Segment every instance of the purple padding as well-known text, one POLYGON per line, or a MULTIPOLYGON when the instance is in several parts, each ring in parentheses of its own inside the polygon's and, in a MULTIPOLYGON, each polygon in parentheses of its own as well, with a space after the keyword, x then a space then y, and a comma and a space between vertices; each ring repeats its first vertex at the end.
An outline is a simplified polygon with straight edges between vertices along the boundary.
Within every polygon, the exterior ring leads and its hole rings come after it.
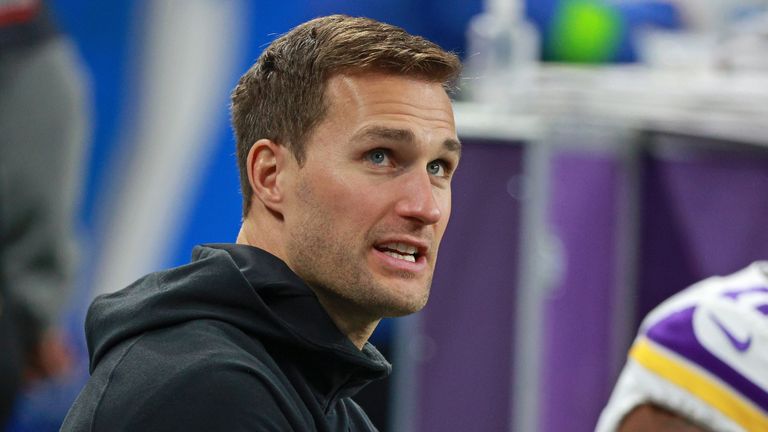
POLYGON ((539 432, 591 432, 612 388, 613 382, 608 370, 608 360, 611 355, 611 312, 614 290, 617 283, 617 207, 620 167, 618 160, 607 156, 578 152, 563 152, 553 156, 549 212, 549 222, 554 233, 562 243, 564 253, 565 265, 562 281, 545 301, 543 309, 544 315, 542 382, 539 412, 539 432))
POLYGON ((440 250, 437 269, 429 302, 422 314, 422 330, 425 335, 425 358, 417 367, 419 383, 417 431, 506 431, 510 425, 512 350, 518 255, 520 202, 510 194, 521 171, 523 151, 521 144, 504 144, 465 140, 461 164, 453 183, 453 210, 451 220, 440 250))
POLYGON ((642 191, 642 217, 640 247, 638 320, 672 294, 699 280, 714 275, 725 275, 741 269, 753 261, 768 258, 768 231, 766 223, 768 219, 768 150, 746 152, 744 144, 728 143, 726 147, 718 149, 705 146, 716 141, 669 135, 653 135, 650 144, 676 153, 666 157, 646 155, 643 162, 642 191))
MULTIPOLYGON (((648 338, 656 343, 665 347, 689 362, 700 366, 706 375, 710 375, 764 410, 768 410, 768 393, 758 385, 750 380, 703 346, 696 334, 693 323, 695 311, 694 306, 674 313, 668 316, 648 329, 646 334, 648 338)), ((723 327, 716 321, 717 325, 730 336, 727 329, 723 327)))

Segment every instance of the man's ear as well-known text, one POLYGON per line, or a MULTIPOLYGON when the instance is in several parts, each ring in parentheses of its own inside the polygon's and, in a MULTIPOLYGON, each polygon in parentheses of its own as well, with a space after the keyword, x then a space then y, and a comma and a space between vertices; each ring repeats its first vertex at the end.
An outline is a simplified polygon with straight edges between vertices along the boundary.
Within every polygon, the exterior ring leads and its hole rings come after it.
POLYGON ((254 199, 258 199, 270 210, 281 213, 280 208, 285 194, 277 177, 287 168, 286 148, 268 139, 261 139, 252 145, 247 157, 247 172, 254 199))

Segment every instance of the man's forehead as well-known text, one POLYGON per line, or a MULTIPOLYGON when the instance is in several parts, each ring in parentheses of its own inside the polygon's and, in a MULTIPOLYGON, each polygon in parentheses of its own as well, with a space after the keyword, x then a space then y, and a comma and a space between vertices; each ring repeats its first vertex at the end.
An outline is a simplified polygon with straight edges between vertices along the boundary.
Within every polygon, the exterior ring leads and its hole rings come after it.
POLYGON ((426 80, 416 77, 401 75, 368 72, 355 74, 338 74, 333 76, 328 80, 324 95, 326 106, 332 111, 346 111, 354 108, 367 107, 366 113, 375 113, 377 109, 390 109, 401 110, 430 119, 445 122, 455 129, 455 124, 451 100, 441 83, 426 80))
POLYGON ((442 83, 425 79, 415 76, 374 71, 365 71, 363 72, 346 72, 333 74, 326 81, 325 92, 326 102, 341 102, 353 100, 358 100, 362 97, 376 95, 417 97, 427 93, 433 95, 429 98, 434 100, 437 95, 450 107, 450 99, 442 83), (395 93, 390 90, 394 88, 405 90, 395 93))

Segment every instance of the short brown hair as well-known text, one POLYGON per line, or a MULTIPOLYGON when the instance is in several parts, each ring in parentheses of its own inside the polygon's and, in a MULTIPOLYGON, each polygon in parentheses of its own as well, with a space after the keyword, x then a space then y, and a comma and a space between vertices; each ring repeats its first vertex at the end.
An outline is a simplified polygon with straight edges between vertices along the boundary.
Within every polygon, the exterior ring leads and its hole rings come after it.
POLYGON ((328 107, 324 97, 328 79, 337 73, 374 71, 414 77, 432 82, 441 82, 448 91, 457 78, 462 66, 456 55, 419 36, 411 35, 401 28, 366 18, 332 15, 311 20, 296 27, 271 43, 260 56, 256 62, 240 79, 231 96, 231 116, 236 139, 238 164, 243 198, 243 216, 248 215, 252 194, 247 174, 247 156, 252 145, 259 139, 266 138, 289 148, 300 165, 305 161, 305 141, 317 124, 325 117, 328 107))

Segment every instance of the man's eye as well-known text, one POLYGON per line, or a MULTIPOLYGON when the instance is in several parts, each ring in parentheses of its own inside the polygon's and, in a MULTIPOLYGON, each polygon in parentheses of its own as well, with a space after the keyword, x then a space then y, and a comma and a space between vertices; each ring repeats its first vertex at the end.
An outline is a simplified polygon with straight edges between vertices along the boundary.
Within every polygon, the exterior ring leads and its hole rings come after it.
POLYGON ((387 151, 383 149, 377 149, 369 152, 366 157, 368 161, 375 165, 389 165, 389 156, 387 151))
POLYGON ((432 175, 442 177, 446 176, 446 169, 444 161, 435 160, 428 163, 427 168, 428 173, 432 175))

